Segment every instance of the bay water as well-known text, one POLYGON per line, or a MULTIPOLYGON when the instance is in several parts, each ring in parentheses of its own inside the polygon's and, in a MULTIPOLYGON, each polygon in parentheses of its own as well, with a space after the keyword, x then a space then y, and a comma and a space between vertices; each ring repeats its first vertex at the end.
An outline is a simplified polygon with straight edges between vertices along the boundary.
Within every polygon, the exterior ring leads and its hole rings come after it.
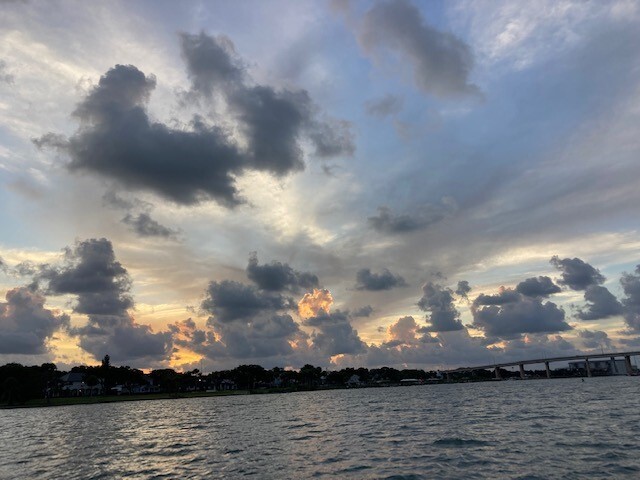
POLYGON ((598 378, 510 381, 322 391, 264 395, 250 395, 115 403, 27 409, 0 410, 0 479, 197 479, 250 477, 260 479, 340 478, 421 479, 448 478, 590 479, 601 478, 640 478, 640 377, 602 377, 598 378))

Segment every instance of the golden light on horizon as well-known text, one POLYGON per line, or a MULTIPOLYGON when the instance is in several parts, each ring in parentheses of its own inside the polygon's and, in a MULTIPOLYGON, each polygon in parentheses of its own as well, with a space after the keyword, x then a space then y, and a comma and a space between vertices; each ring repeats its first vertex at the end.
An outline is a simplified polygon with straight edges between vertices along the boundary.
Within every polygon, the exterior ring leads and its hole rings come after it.
POLYGON ((313 292, 306 293, 298 303, 298 312, 301 317, 306 318, 314 317, 322 313, 328 314, 333 303, 333 297, 328 289, 314 289, 313 292))

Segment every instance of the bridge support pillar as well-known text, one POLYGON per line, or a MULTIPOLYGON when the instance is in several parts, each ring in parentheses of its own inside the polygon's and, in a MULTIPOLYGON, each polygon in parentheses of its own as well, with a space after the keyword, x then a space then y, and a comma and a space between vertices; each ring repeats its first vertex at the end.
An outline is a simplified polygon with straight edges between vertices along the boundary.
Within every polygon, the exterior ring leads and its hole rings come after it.
POLYGON ((495 378, 499 380, 500 378, 501 380, 501 376, 500 372, 499 367, 496 366, 494 371, 495 373, 495 378))
POLYGON ((611 375, 616 375, 618 374, 616 362, 615 357, 611 356, 613 357, 610 357, 611 363, 611 375))
POLYGON ((521 379, 525 379, 525 373, 524 366, 523 364, 519 364, 519 368, 520 376, 521 379))
POLYGON ((592 377, 591 367, 590 366, 589 359, 587 358, 585 358, 585 363, 587 375, 587 377, 592 377))
POLYGON ((550 379, 551 377, 551 372, 549 364, 549 362, 544 362, 545 364, 545 369, 547 378, 550 379))
POLYGON ((628 355, 627 355, 623 358, 625 358, 625 363, 627 374, 627 375, 631 375, 633 374, 633 370, 631 364, 630 356, 628 355))
POLYGON ((450 373, 446 372, 446 380, 447 382, 451 381, 450 373))

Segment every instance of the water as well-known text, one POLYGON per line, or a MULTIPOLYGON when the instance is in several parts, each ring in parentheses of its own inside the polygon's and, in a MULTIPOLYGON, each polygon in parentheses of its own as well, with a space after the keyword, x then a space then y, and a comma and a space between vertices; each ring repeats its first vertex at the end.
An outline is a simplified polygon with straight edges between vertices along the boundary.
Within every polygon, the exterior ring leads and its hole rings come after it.
POLYGON ((451 478, 519 478, 523 479, 572 478, 640 478, 640 447, 639 377, 611 377, 603 378, 498 382, 312 392, 290 394, 219 397, 0 411, 0 479, 59 479, 112 478, 143 479, 180 478, 236 478, 247 476, 263 479, 295 479, 316 477, 414 479, 451 478))

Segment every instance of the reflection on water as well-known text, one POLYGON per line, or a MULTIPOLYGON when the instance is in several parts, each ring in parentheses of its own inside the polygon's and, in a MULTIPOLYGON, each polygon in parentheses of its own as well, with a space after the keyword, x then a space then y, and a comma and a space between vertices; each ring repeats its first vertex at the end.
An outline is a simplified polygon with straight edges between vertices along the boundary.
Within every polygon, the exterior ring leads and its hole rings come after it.
POLYGON ((74 406, 43 409, 0 410, 0 478, 83 478, 237 478, 243 476, 274 479, 319 477, 360 478, 640 478, 640 415, 638 405, 639 377, 590 378, 584 383, 578 379, 480 383, 315 392, 275 395, 238 396, 74 406))

